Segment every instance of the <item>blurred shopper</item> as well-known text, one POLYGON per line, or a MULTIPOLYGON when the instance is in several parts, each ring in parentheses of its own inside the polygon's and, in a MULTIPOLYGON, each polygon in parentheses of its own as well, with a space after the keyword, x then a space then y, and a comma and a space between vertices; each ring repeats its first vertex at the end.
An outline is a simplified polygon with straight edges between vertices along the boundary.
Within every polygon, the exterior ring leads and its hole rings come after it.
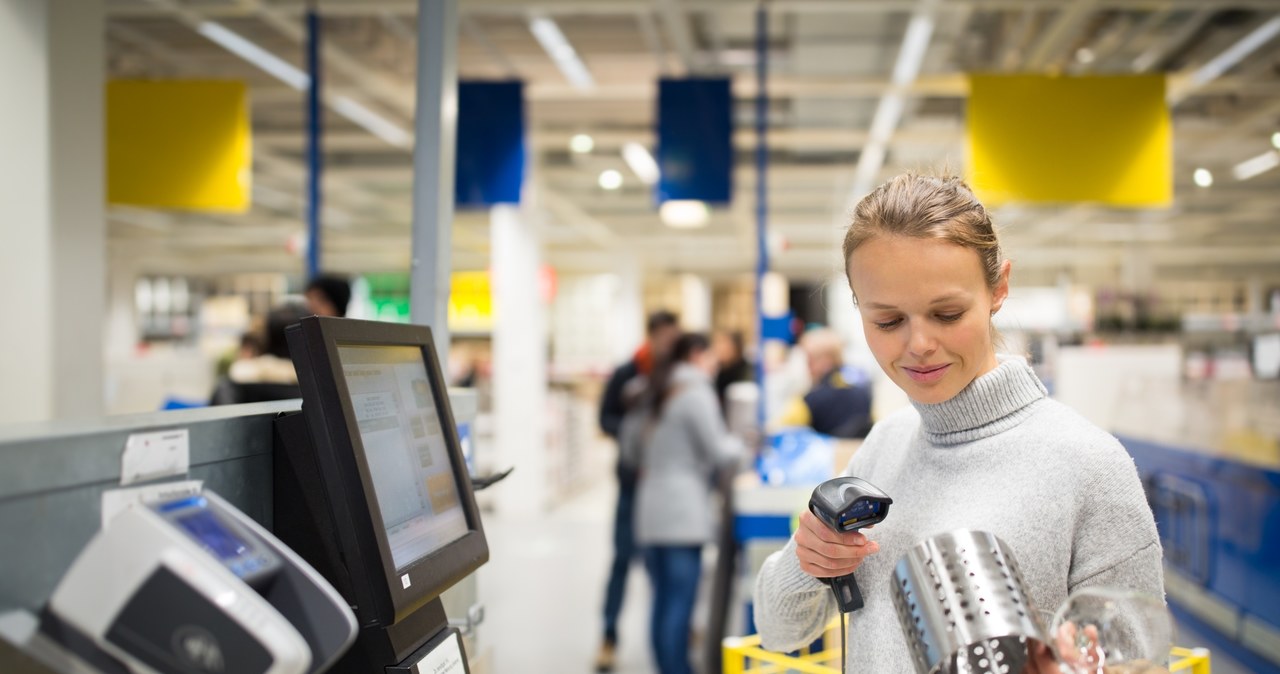
POLYGON ((706 336, 685 333, 674 344, 670 359, 656 368, 636 409, 626 416, 619 440, 624 460, 639 467, 635 517, 636 542, 641 546, 653 588, 651 642, 660 674, 690 674, 689 652, 690 629, 701 569, 701 548, 715 539, 714 480, 720 468, 742 455, 742 443, 727 432, 712 385, 717 363, 706 336))
POLYGON ((310 314, 308 310, 298 305, 285 305, 272 310, 267 317, 262 345, 262 351, 259 355, 241 358, 232 363, 227 376, 220 379, 211 398, 210 405, 235 404, 297 398, 301 396, 296 373, 289 354, 285 329, 310 314))
POLYGON ((345 317, 352 294, 351 285, 346 277, 335 275, 321 275, 311 280, 304 291, 307 307, 311 313, 318 316, 345 317))
POLYGON ((744 352, 744 340, 741 332, 720 330, 714 333, 712 340, 712 346, 719 368, 715 378, 715 390, 723 412, 727 413, 727 391, 729 386, 738 382, 749 382, 755 380, 754 366, 746 360, 744 352))
POLYGON ((805 356, 812 385, 809 391, 801 398, 793 399, 776 423, 781 426, 807 426, 822 434, 843 438, 864 438, 870 432, 872 401, 870 383, 865 375, 856 369, 843 364, 843 343, 836 331, 826 328, 818 328, 805 333, 801 338, 799 346, 805 356))
MULTIPOLYGON (((835 533, 808 512, 802 512, 794 539, 763 563, 754 594, 756 623, 766 648, 785 652, 809 644, 835 614, 834 595, 821 579, 854 573, 865 595, 865 607, 849 616, 847 670, 885 674, 913 672, 911 650, 899 626, 890 587, 894 566, 916 543, 933 534, 961 529, 991 532, 1015 551, 1032 605, 1048 610, 1060 606, 1073 590, 1104 585, 1163 597, 1162 553, 1154 520, 1132 459, 1116 439, 1052 398, 1023 358, 996 354, 992 317, 1008 298, 1011 263, 1002 256, 990 214, 960 178, 904 174, 876 188, 857 205, 843 243, 846 271, 870 350, 889 379, 908 395, 912 405, 878 423, 843 472, 869 481, 894 498, 893 514, 870 531, 835 533)), ((1046 650, 1036 646, 1029 672, 1059 672, 1046 650)))
MULTIPOLYGON (((633 508, 636 484, 636 472, 634 466, 627 466, 620 456, 616 469, 618 484, 618 498, 615 511, 614 534, 614 555, 606 588, 604 611, 604 635, 595 663, 597 672, 611 671, 615 664, 618 636, 617 629, 625 592, 627 574, 635 554, 633 527, 633 508)), ((599 413, 599 421, 602 431, 616 441, 629 406, 626 391, 643 389, 643 383, 635 380, 650 375, 655 362, 666 358, 680 331, 677 317, 669 311, 658 311, 649 316, 646 328, 646 341, 636 352, 633 357, 614 371, 606 386, 599 413)))

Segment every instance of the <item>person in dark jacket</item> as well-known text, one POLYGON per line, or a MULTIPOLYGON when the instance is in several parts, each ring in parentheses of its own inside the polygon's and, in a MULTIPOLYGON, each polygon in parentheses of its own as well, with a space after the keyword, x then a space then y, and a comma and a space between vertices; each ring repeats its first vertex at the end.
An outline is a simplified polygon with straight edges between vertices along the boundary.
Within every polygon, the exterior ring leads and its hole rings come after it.
POLYGON ((745 359, 744 339, 740 331, 722 331, 715 332, 712 339, 711 348, 716 357, 719 368, 715 377, 715 389, 723 414, 727 415, 727 402, 726 397, 728 387, 734 383, 755 381, 755 367, 745 359))
POLYGON ((812 385, 808 393, 790 404, 780 419, 780 426, 808 426, 820 433, 840 438, 865 438, 872 427, 871 415, 872 401, 870 385, 865 375, 854 368, 844 366, 842 358, 843 345, 839 335, 832 330, 823 328, 810 331, 801 338, 800 345, 806 356, 812 385))
MULTIPOLYGON (((620 458, 617 466, 618 494, 614 527, 614 555, 606 587, 603 640, 596 661, 596 670, 600 672, 612 671, 615 661, 618 622, 624 596, 627 574, 635 554, 633 511, 637 477, 635 468, 624 464, 620 458)), ((633 381, 650 373, 656 360, 664 359, 680 334, 679 321, 672 312, 659 311, 652 314, 647 321, 645 342, 630 360, 616 368, 606 386, 599 413, 600 427, 605 434, 617 441, 623 421, 628 409, 626 390, 638 388, 633 381)))

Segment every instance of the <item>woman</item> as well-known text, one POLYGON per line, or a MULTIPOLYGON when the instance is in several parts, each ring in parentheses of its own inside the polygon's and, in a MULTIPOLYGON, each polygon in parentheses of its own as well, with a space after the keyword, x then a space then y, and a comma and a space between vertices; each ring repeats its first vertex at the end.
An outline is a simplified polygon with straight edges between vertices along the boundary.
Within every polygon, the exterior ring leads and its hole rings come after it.
POLYGON ((858 204, 843 244, 847 275, 870 348, 882 369, 909 397, 913 405, 877 424, 844 472, 878 485, 895 500, 890 517, 870 531, 836 534, 806 511, 791 542, 766 561, 756 582, 755 617, 766 648, 787 651, 811 642, 834 614, 832 590, 817 579, 854 573, 865 595, 865 607, 849 617, 849 672, 912 672, 911 659, 890 598, 889 585, 894 564, 916 543, 932 535, 962 528, 992 532, 1010 546, 1019 561, 1030 596, 1038 609, 1053 610, 1076 588, 1111 585, 1163 596, 1161 547, 1135 467, 1121 445, 1112 437, 1051 398, 1023 358, 997 356, 991 319, 1009 295, 1010 262, 1001 258, 998 241, 988 213, 961 179, 907 174, 881 185, 858 204))
POLYGON ((676 340, 668 362, 655 369, 639 406, 625 418, 619 437, 623 460, 639 469, 635 516, 635 539, 644 550, 645 565, 652 581, 654 598, 651 625, 651 637, 656 663, 661 674, 687 674, 692 671, 688 654, 690 625, 700 576, 702 547, 714 539, 713 479, 717 469, 735 459, 741 451, 740 443, 727 433, 712 383, 717 366, 706 336, 687 333, 676 340))

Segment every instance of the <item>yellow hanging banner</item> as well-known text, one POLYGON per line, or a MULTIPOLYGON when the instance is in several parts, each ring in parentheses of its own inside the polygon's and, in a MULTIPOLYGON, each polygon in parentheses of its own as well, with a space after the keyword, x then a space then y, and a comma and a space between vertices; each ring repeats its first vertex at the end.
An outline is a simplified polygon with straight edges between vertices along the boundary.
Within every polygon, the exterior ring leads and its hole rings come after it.
POLYGON ((486 332, 493 329, 494 315, 491 298, 491 287, 490 276, 487 271, 452 272, 447 318, 450 329, 457 332, 486 332))
POLYGON ((172 209, 232 212, 247 212, 251 201, 252 150, 246 86, 242 81, 144 81, 118 80, 107 83, 106 112, 107 195, 109 203, 172 209))
POLYGON ((1050 203, 1090 202, 1122 207, 1147 208, 1171 205, 1173 194, 1171 125, 1163 75, 1073 77, 1030 75, 976 75, 971 75, 967 118, 970 183, 988 206, 1011 202, 1050 203))

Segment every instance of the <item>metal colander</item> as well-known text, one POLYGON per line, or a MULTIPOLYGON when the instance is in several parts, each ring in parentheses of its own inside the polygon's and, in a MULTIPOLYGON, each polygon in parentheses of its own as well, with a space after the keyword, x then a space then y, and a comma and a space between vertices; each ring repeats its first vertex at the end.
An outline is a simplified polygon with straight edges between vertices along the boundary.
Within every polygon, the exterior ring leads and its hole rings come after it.
POLYGON ((1009 548, 992 533, 960 530, 932 537, 914 546, 897 564, 892 578, 894 602, 902 630, 908 641, 916 671, 920 674, 1020 674, 1027 663, 1029 639, 1044 642, 1044 632, 1023 588, 1023 578, 1009 548))

